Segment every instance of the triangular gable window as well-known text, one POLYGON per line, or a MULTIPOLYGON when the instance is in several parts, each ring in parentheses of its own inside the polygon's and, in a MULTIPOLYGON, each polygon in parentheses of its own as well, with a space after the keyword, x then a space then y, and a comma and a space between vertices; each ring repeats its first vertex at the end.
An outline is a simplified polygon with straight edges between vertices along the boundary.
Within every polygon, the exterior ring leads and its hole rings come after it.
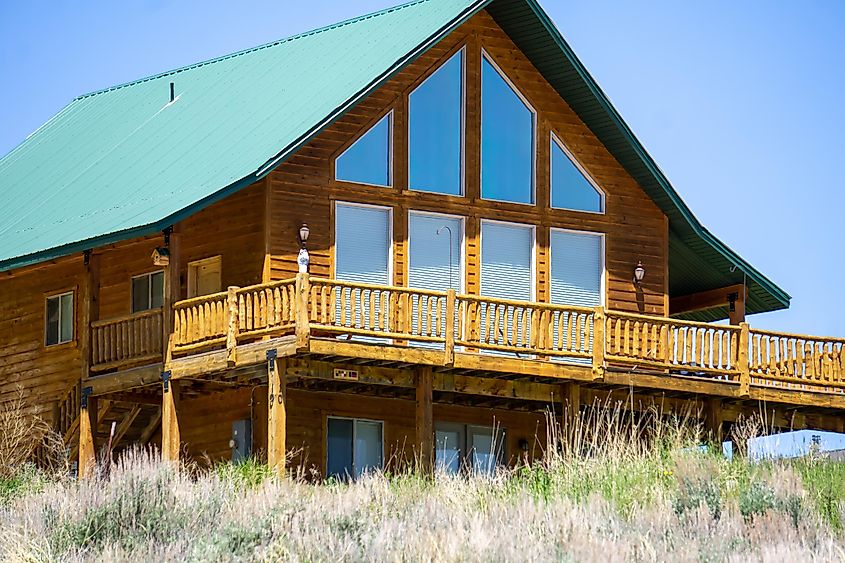
POLYGON ((555 208, 598 213, 604 213, 604 194, 564 146, 560 140, 553 133, 551 144, 551 206, 555 208))
POLYGON ((534 204, 534 159, 536 114, 524 98, 492 61, 487 54, 483 52, 481 83, 481 192, 484 199, 530 204, 534 204))
POLYGON ((389 113, 359 138, 336 159, 335 166, 335 180, 379 186, 390 187, 392 183, 391 151, 392 123, 392 113, 389 113))

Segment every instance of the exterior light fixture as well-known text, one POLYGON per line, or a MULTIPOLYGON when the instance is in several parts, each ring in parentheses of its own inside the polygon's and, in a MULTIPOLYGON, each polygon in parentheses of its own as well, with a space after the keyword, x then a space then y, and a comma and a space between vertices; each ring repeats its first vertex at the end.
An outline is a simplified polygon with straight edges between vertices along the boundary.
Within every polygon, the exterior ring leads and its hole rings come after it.
POLYGON ((169 253, 169 249, 165 247, 158 247, 153 251, 152 256, 153 264, 156 266, 168 266, 170 258, 169 253))
POLYGON ((310 257, 306 248, 306 244, 310 234, 310 230, 307 225, 308 224, 303 223, 298 232, 301 246, 297 259, 298 269, 299 273, 307 273, 310 262, 310 257))
POLYGON ((300 242, 303 248, 304 248, 306 244, 310 234, 310 230, 307 224, 303 223, 299 230, 299 236, 300 242))
POLYGON ((634 271, 634 278, 633 280, 636 285, 640 285, 644 277, 645 273, 645 269, 643 266, 642 261, 638 261, 637 266, 634 271))

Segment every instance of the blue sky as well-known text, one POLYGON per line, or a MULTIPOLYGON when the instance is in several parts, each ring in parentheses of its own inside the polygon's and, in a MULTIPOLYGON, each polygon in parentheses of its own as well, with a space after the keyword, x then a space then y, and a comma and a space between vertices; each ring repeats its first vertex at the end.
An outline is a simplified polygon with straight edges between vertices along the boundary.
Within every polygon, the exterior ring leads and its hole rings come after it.
MULTIPOLYGON (((545 9, 694 212, 709 229, 794 296, 791 310, 750 318, 755 327, 845 337, 845 293, 840 289, 843 272, 842 224, 845 201, 839 165, 843 158, 839 133, 845 129, 845 107, 840 101, 845 79, 845 42, 840 31, 845 25, 845 2, 765 0, 693 2, 607 0, 602 2, 545 1, 545 9)), ((316 2, 130 0, 115 2, 57 0, 53 2, 0 2, 0 154, 5 154, 76 95, 262 43, 394 4, 394 0, 320 0, 316 2)))

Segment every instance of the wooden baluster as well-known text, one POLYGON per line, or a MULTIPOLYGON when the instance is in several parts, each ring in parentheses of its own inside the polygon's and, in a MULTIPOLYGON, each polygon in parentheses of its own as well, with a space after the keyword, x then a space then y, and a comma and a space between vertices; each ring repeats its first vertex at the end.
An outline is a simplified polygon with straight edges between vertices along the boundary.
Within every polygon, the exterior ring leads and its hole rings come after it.
POLYGON ((814 379, 816 374, 815 373, 815 368, 813 360, 813 347, 811 343, 807 341, 804 341, 804 357, 805 377, 808 379, 814 379))
POLYGON ((457 337, 460 342, 466 340, 464 332, 465 324, 465 320, 467 312, 467 302, 464 300, 462 298, 458 304, 458 310, 457 337))
POLYGON ((583 339, 584 343, 584 353, 591 353, 591 345, 596 346, 593 336, 594 336, 595 330, 594 321, 595 323, 594 315, 586 314, 584 316, 584 335, 583 339))
MULTIPOLYGON (((451 288, 447 290, 445 315, 444 340, 444 365, 451 367, 454 363, 455 334, 454 330, 455 324, 456 294, 454 289, 451 288)), ((457 323, 460 331, 460 318, 457 323)))
POLYGON ((820 343, 814 341, 812 345, 813 361, 814 375, 816 380, 820 380, 822 377, 821 354, 820 353, 820 343))
POLYGON ((778 375, 777 362, 777 337, 767 337, 766 341, 768 353, 768 365, 769 373, 774 375, 778 375))
POLYGON ((670 357, 671 353, 670 342, 670 333, 671 335, 670 327, 663 322, 660 327, 659 342, 659 349, 658 358, 665 366, 671 363, 670 357))
POLYGON ((227 296, 226 301, 227 305, 226 334, 227 365, 230 367, 236 365, 237 345, 240 324, 239 313, 239 297, 237 293, 238 287, 234 286, 227 287, 227 296))
POLYGON ((374 331, 378 331, 378 322, 376 310, 376 296, 377 292, 369 290, 367 295, 368 315, 369 316, 368 321, 369 328, 374 331))

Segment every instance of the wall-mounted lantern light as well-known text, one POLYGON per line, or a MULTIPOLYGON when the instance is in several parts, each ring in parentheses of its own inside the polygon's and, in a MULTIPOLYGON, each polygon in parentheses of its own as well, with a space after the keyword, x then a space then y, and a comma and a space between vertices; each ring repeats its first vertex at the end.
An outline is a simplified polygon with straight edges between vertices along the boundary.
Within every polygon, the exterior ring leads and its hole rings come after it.
POLYGON ((304 248, 306 244, 310 234, 310 230, 307 224, 303 223, 299 230, 299 236, 300 242, 303 248, 304 248))
POLYGON ((297 260, 299 273, 307 273, 310 262, 310 257, 306 248, 306 244, 310 234, 310 230, 304 222, 298 231, 301 248, 299 252, 297 260))
POLYGON ((645 269, 641 261, 639 261, 634 271, 634 276, 633 280, 636 285, 640 285, 644 277, 645 273, 645 269))
POLYGON ((165 247, 157 247, 152 254, 152 258, 154 266, 168 266, 170 257, 169 256, 169 249, 165 247))

